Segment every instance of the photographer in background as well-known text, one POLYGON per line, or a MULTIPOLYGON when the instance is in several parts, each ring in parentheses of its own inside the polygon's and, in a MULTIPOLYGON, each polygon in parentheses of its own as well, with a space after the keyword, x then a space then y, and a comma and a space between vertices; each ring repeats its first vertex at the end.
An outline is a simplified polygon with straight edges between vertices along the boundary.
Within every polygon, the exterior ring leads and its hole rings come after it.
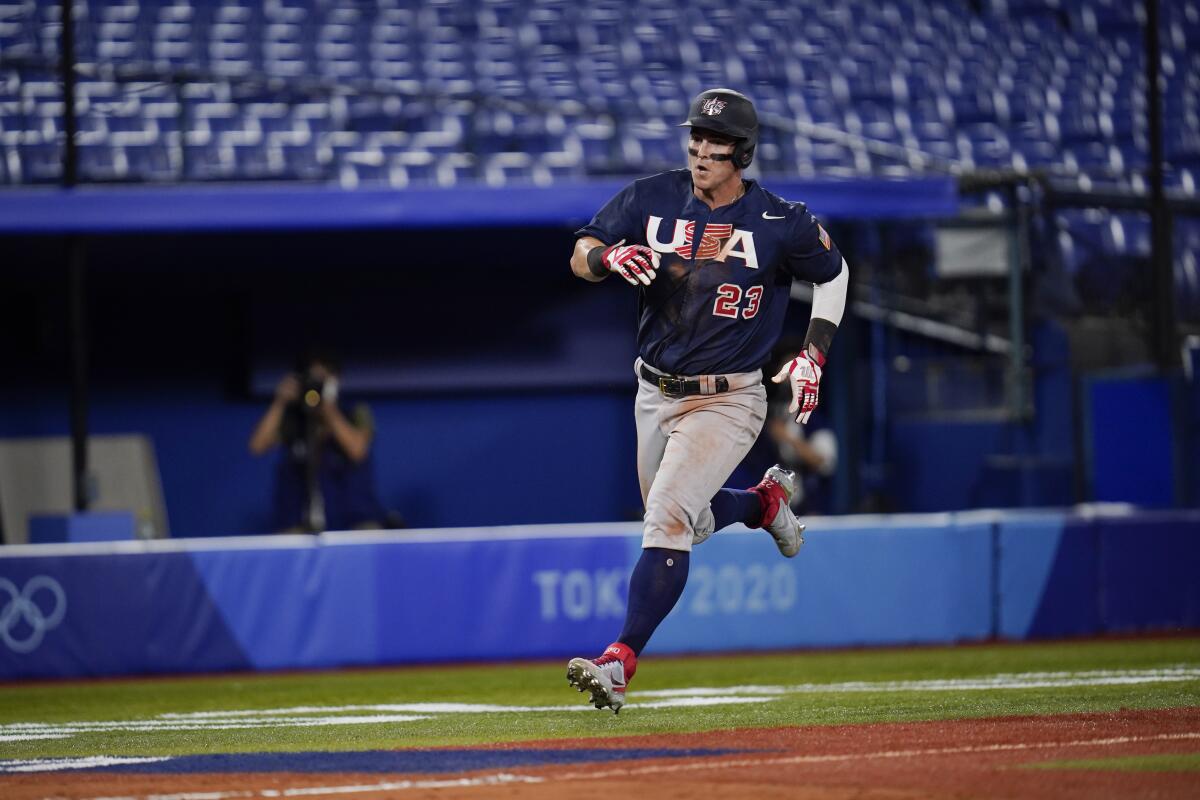
POLYGON ((277 467, 273 505, 275 529, 281 532, 295 532, 384 527, 385 513, 377 498, 370 454, 374 430, 373 416, 366 403, 355 404, 348 418, 338 405, 340 366, 336 358, 326 352, 314 352, 299 362, 297 371, 284 377, 276 387, 275 398, 253 431, 248 448, 253 455, 262 455, 282 443, 283 451, 277 467))

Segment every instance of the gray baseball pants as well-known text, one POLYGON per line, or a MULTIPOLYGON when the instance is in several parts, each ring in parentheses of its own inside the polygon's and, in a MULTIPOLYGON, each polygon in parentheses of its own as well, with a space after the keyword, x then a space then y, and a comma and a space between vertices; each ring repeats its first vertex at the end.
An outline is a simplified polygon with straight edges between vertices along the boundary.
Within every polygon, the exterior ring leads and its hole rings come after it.
MULTIPOLYGON (((725 375, 730 387, 726 392, 677 398, 664 396, 658 386, 640 378, 641 358, 634 363, 639 385, 635 405, 638 474, 645 511, 643 530, 643 548, 657 547, 690 552, 694 531, 712 532, 715 525, 709 502, 753 446, 762 428, 768 408, 761 370, 725 375)), ((709 386, 717 376, 687 376, 709 386)))

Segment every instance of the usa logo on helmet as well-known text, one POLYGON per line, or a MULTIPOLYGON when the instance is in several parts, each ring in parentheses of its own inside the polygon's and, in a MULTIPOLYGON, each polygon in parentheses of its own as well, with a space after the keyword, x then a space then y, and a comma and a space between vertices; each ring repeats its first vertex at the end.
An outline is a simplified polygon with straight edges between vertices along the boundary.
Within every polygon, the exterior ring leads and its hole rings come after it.
POLYGON ((727 104, 727 102, 714 97, 707 100, 702 107, 702 112, 706 115, 715 116, 720 114, 727 104))

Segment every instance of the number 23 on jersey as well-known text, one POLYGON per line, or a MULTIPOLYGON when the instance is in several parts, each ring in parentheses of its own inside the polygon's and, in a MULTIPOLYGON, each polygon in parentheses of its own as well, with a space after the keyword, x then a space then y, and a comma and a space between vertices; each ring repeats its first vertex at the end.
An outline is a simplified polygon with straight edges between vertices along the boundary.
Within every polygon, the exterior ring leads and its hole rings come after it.
POLYGON ((740 315, 743 319, 752 319, 759 311, 763 288, 760 284, 752 286, 743 291, 739 285, 731 283, 724 283, 717 287, 717 295, 713 308, 713 314, 720 317, 735 319, 740 315), (743 294, 746 302, 742 307, 743 294))

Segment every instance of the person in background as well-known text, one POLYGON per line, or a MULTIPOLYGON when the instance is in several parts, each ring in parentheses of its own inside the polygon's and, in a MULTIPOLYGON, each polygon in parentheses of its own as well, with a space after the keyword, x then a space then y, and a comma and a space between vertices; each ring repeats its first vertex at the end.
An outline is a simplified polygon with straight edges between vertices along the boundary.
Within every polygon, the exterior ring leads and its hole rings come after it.
POLYGON ((809 516, 831 512, 832 477, 838 464, 838 442, 833 430, 825 424, 824 416, 820 408, 815 412, 807 425, 799 424, 788 410, 791 397, 788 391, 772 391, 772 387, 768 387, 768 411, 764 432, 770 454, 766 456, 766 460, 774 461, 797 474, 796 489, 788 504, 796 514, 809 516))
POLYGON ((260 457, 281 444, 283 449, 277 465, 273 495, 274 529, 281 532, 313 532, 384 527, 386 515, 376 496, 371 450, 375 431, 372 413, 365 403, 354 404, 348 416, 339 405, 340 365, 336 357, 324 351, 314 351, 298 362, 296 371, 279 381, 273 401, 257 424, 249 440, 249 452, 260 457))

